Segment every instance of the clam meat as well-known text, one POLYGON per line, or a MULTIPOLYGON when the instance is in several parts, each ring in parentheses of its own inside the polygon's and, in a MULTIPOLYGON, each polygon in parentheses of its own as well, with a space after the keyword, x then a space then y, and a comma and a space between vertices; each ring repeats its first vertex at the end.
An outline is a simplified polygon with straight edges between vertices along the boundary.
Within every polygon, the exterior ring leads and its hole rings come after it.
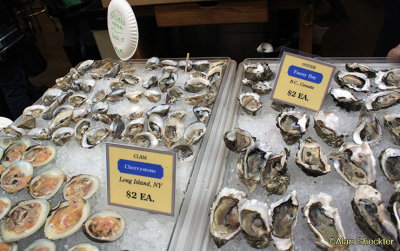
POLYGON ((100 188, 100 180, 98 177, 90 175, 85 174, 81 174, 71 178, 65 186, 64 185, 63 192, 63 197, 67 200, 78 199, 82 198, 83 199, 87 199, 91 198, 94 194, 98 192, 100 188))
POLYGON ((12 200, 6 197, 0 197, 0 220, 4 218, 4 216, 6 216, 11 208, 12 204, 12 200))
POLYGON ((36 199, 45 199, 47 200, 54 196, 61 187, 63 183, 67 180, 67 176, 65 174, 61 169, 57 168, 52 168, 36 176, 29 182, 28 187, 28 191, 31 196, 36 199))
POLYGON ((17 141, 10 145, 6 149, 3 154, 2 163, 5 167, 13 163, 22 159, 24 153, 31 145, 31 144, 30 140, 26 139, 22 139, 19 141, 17 141))
POLYGON ((57 153, 57 151, 55 147, 48 145, 36 145, 29 147, 24 153, 21 160, 28 162, 34 167, 37 167, 45 165, 51 162, 55 157, 57 153))
POLYGON ((98 242, 110 242, 118 240, 123 234, 125 230, 126 226, 125 220, 123 216, 119 213, 115 211, 109 210, 105 210, 95 214, 88 218, 86 222, 83 225, 83 230, 87 237, 92 240, 98 242))

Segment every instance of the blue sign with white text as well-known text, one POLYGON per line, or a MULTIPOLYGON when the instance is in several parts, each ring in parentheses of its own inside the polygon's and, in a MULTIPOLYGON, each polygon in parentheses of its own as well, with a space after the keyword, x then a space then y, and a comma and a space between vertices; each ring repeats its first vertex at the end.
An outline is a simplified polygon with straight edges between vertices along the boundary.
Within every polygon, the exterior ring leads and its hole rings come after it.
POLYGON ((142 176, 147 177, 161 179, 163 176, 163 167, 160 165, 135 161, 127 160, 123 159, 119 159, 118 162, 118 170, 122 173, 123 173, 142 176))
POLYGON ((318 84, 319 84, 322 82, 323 76, 321 73, 316 72, 306 69, 291 65, 288 69, 288 75, 294 77, 301 79, 318 84))

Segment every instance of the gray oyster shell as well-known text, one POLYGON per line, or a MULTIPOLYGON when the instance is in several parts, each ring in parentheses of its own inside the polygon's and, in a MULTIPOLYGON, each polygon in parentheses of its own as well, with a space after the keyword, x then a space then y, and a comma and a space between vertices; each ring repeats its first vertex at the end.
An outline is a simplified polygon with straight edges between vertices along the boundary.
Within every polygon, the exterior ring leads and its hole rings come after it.
POLYGON ((259 81, 269 81, 273 79, 274 75, 272 71, 266 63, 259 63, 255 64, 252 64, 244 65, 244 76, 246 79, 258 82, 259 81))
POLYGON ((92 79, 88 79, 81 81, 79 84, 79 86, 80 90, 81 90, 86 93, 90 93, 93 89, 96 83, 96 81, 92 79))
POLYGON ((107 93, 106 91, 102 89, 102 90, 97 91, 93 97, 92 100, 92 104, 96 104, 103 101, 107 98, 107 93))
POLYGON ((184 136, 185 129, 185 125, 180 119, 174 118, 170 118, 165 124, 163 136, 164 141, 166 145, 166 146, 170 147, 184 136))
POLYGON ((365 74, 368 78, 375 78, 376 76, 376 71, 372 69, 368 66, 363 64, 357 63, 346 63, 345 66, 346 70, 350 72, 356 72, 365 74))
POLYGON ((357 145, 352 143, 346 143, 340 148, 338 152, 332 154, 331 159, 333 160, 333 164, 336 170, 343 179, 350 185, 356 189, 362 185, 368 185, 375 186, 376 182, 376 161, 372 151, 368 143, 364 141, 361 145, 357 145))
POLYGON ((186 115, 187 113, 188 112, 184 109, 178 109, 180 110, 170 111, 168 114, 168 119, 172 118, 174 117, 182 120, 186 115))
POLYGON ((119 116, 118 114, 114 119, 110 126, 111 135, 113 139, 119 139, 121 136, 125 128, 125 124, 121 118, 120 114, 119 116))
POLYGON ((160 61, 161 60, 157 57, 152 57, 148 59, 146 63, 146 69, 149 71, 155 70, 159 65, 160 61))
POLYGON ((124 96, 126 92, 127 91, 123 88, 119 88, 121 89, 117 89, 113 91, 107 95, 107 101, 112 102, 116 102, 121 100, 121 98, 122 100, 124 96))
POLYGON ((400 145, 400 114, 386 114, 388 115, 384 115, 384 125, 388 130, 391 136, 392 140, 395 144, 400 145))
POLYGON ((166 103, 171 105, 179 101, 183 97, 185 92, 184 91, 181 87, 177 86, 171 87, 173 88, 168 89, 166 99, 166 103))
POLYGON ((66 109, 64 110, 63 110, 55 116, 53 116, 54 118, 50 124, 49 126, 49 130, 52 132, 53 132, 59 128, 69 126, 70 123, 72 119, 73 114, 73 110, 71 109, 66 109))
POLYGON ((186 103, 192 105, 210 106, 215 103, 217 93, 215 89, 211 87, 212 88, 206 88, 197 94, 185 98, 186 103))
POLYGON ((120 89, 125 87, 125 83, 124 82, 119 80, 120 79, 114 79, 110 84, 109 86, 111 90, 112 91, 116 91, 114 90, 120 89))
POLYGON ((245 150, 254 144, 254 140, 251 134, 248 132, 239 128, 235 128, 235 129, 226 132, 223 137, 225 145, 229 150, 233 151, 238 153, 245 150))
POLYGON ((148 118, 151 114, 158 114, 163 117, 167 115, 171 106, 168 104, 164 104, 156 106, 152 107, 146 114, 148 118))
POLYGON ((360 144, 363 142, 367 142, 372 145, 377 143, 381 140, 382 136, 382 129, 377 117, 374 113, 363 109, 360 114, 358 123, 356 128, 353 134, 353 139, 355 143, 360 144))
POLYGON ((253 147, 249 148, 246 152, 241 153, 237 162, 237 173, 240 179, 247 187, 250 193, 254 191, 258 183, 260 183, 261 177, 261 173, 266 163, 268 156, 267 152, 266 152, 260 148, 259 143, 256 143, 253 147))
POLYGON ((384 90, 391 89, 396 89, 400 88, 400 68, 396 68, 385 72, 386 71, 382 71, 378 72, 375 82, 378 86, 379 88, 384 90))
POLYGON ((142 107, 138 105, 131 105, 126 112, 126 117, 130 120, 134 120, 138 118, 142 117, 142 116, 144 112, 142 107))
POLYGON ((222 73, 224 69, 224 66, 220 65, 219 66, 211 67, 207 74, 206 79, 209 81, 210 85, 215 86, 213 87, 219 88, 220 85, 222 80, 222 73))
POLYGON ((23 115, 24 119, 35 118, 37 118, 41 117, 44 112, 45 112, 47 108, 45 106, 41 105, 34 105, 26 107, 23 111, 23 115))
POLYGON ((194 122, 187 126, 183 136, 186 143, 186 144, 191 145, 193 145, 197 143, 202 139, 206 132, 206 126, 204 123, 200 122, 196 121, 198 122, 194 122))
POLYGON ((398 241, 398 234, 395 225, 391 222, 389 212, 388 212, 384 203, 380 192, 372 187, 367 185, 361 185, 356 191, 353 199, 351 203, 354 213, 354 217, 357 224, 360 228, 369 238, 373 239, 380 238, 393 241, 390 247, 387 247, 397 251, 400 247, 398 241))
POLYGON ((211 207, 210 212, 209 227, 210 225, 210 233, 214 241, 218 248, 219 248, 239 233, 241 229, 240 224, 239 217, 238 204, 242 201, 247 197, 246 193, 232 188, 225 187, 219 192, 214 201, 211 207))
POLYGON ((296 156, 296 164, 308 175, 314 176, 318 176, 326 174, 331 171, 331 167, 328 163, 327 158, 325 154, 322 150, 320 145, 310 137, 305 140, 300 140, 299 150, 296 156))
POLYGON ((363 101, 356 98, 355 98, 351 92, 340 88, 331 88, 329 92, 329 93, 333 98, 336 105, 343 109, 345 109, 347 112, 352 111, 359 111, 364 105, 363 101))
POLYGON ((385 109, 391 107, 400 103, 400 92, 398 91, 387 91, 385 92, 381 92, 372 94, 367 97, 366 108, 370 110, 376 111, 381 109, 385 109))
POLYGON ((277 117, 276 121, 277 121, 276 125, 280 130, 282 137, 286 144, 291 145, 295 144, 303 135, 306 131, 309 125, 310 118, 306 114, 302 114, 296 111, 284 111, 277 117))
POLYGON ((130 72, 123 72, 120 78, 123 83, 130 85, 137 85, 142 82, 142 79, 139 77, 130 72))
POLYGON ((173 151, 177 152, 177 157, 181 162, 185 162, 193 160, 196 154, 194 152, 192 146, 191 146, 184 144, 177 144, 172 146, 172 151, 173 151))
POLYGON ((370 85, 370 81, 369 80, 364 74, 360 73, 351 73, 338 71, 335 75, 335 79, 338 84, 343 88, 344 87, 351 89, 358 92, 369 92, 370 85))
POLYGON ((49 132, 48 128, 34 128, 28 132, 27 135, 33 139, 36 140, 47 140, 51 138, 50 132, 49 132))
POLYGON ((400 184, 400 151, 399 149, 391 148, 387 148, 381 152, 380 157, 379 155, 380 166, 384 174, 388 180, 390 182, 394 184, 398 181, 400 184))
POLYGON ((159 83, 158 81, 158 77, 157 76, 153 76, 149 78, 149 80, 142 84, 142 87, 146 89, 151 89, 149 88, 157 87, 159 83))
POLYGON ((191 78, 187 80, 184 86, 185 91, 193 93, 197 93, 199 92, 210 85, 210 84, 209 80, 202 78, 191 78))
POLYGON ((257 111, 262 107, 262 102, 260 101, 260 97, 258 94, 254 93, 241 93, 238 98, 240 105, 243 109, 243 111, 250 115, 251 115, 255 116, 257 111))
POLYGON ((269 245, 270 241, 270 232, 271 232, 269 219, 268 214, 268 205, 259 201, 255 200, 242 200, 239 204, 239 217, 240 225, 243 231, 244 236, 251 247, 260 249, 261 248, 265 248, 269 245))
POLYGON ((69 97, 69 101, 70 105, 72 105, 74 107, 78 107, 82 105, 82 104, 86 102, 87 98, 87 95, 81 94, 74 94, 69 97))
POLYGON ((346 134, 340 132, 339 124, 339 118, 335 114, 327 112, 320 110, 314 117, 314 127, 317 134, 324 142, 330 146, 337 148, 341 146, 344 142, 344 141, 347 136, 346 134))
POLYGON ((207 60, 198 60, 200 61, 195 61, 193 64, 193 69, 196 71, 200 71, 205 72, 209 69, 210 65, 209 61, 207 60))
POLYGON ((178 75, 174 72, 166 72, 159 78, 159 82, 160 90, 163 92, 165 92, 170 88, 174 86, 178 78, 178 75))
POLYGON ((186 60, 180 60, 178 63, 178 67, 181 69, 185 70, 186 66, 186 64, 187 64, 187 70, 189 72, 193 70, 193 62, 190 60, 187 61, 187 63, 186 62, 186 60))
POLYGON ((155 103, 159 102, 161 99, 161 92, 154 90, 148 90, 144 92, 144 95, 148 101, 155 103))
POLYGON ((270 194, 277 194, 279 195, 285 193, 290 183, 290 175, 289 171, 287 167, 287 161, 290 154, 290 150, 285 147, 283 152, 279 154, 272 154, 270 155, 262 172, 262 185, 266 190, 270 194))
POLYGON ((50 88, 46 90, 46 91, 43 95, 42 100, 44 105, 47 106, 51 105, 57 98, 63 94, 63 91, 61 89, 55 88, 50 88))
POLYGON ((271 237, 274 242, 274 244, 279 251, 285 251, 294 250, 294 231, 296 226, 299 203, 297 200, 297 192, 294 190, 287 196, 281 199, 276 202, 271 204, 268 214, 269 214, 269 221, 271 224, 271 237))
POLYGON ((107 113, 107 112, 109 108, 109 106, 107 102, 100 102, 96 103, 96 104, 92 106, 91 111, 92 114, 103 114, 107 113))
POLYGON ((345 245, 339 244, 331 244, 330 240, 331 238, 338 239, 346 239, 345 233, 338 210, 338 209, 330 206, 330 202, 332 201, 332 196, 324 193, 318 193, 310 196, 305 206, 303 211, 306 218, 307 224, 318 240, 315 243, 318 247, 324 250, 346 250, 348 247, 345 245))
POLYGON ((194 106, 193 108, 193 112, 195 116, 200 122, 207 123, 212 111, 212 109, 207 107, 201 106, 194 106))

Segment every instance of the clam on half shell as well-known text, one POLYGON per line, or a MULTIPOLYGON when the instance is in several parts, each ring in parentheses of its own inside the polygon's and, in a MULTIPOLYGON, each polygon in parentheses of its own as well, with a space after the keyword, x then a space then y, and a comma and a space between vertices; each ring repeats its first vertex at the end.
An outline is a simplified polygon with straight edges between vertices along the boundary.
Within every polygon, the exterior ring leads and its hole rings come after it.
POLYGON ((45 199, 47 200, 54 196, 61 187, 63 183, 67 180, 67 176, 65 174, 61 169, 57 168, 52 168, 36 176, 32 179, 28 185, 28 189, 29 193, 33 198, 38 199, 45 199))
POLYGON ((110 242, 115 241, 121 237, 125 231, 126 225, 124 217, 119 213, 115 211, 109 210, 105 210, 92 215, 83 225, 83 231, 88 237, 90 239, 97 242, 110 242))
POLYGON ((63 195, 64 199, 69 200, 76 198, 80 198, 87 199, 91 198, 100 188, 100 180, 98 177, 90 175, 84 174, 83 174, 72 177, 70 180, 65 186, 63 190, 63 195))
POLYGON ((56 251, 56 246, 54 242, 46 239, 38 239, 28 246, 24 251, 42 251, 40 250, 49 251, 56 251))

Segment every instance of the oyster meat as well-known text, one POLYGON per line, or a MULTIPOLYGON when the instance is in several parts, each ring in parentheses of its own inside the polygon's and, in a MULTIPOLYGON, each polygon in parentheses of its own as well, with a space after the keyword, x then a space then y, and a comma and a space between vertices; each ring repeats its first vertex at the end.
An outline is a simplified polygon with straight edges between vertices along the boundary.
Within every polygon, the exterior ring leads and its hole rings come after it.
POLYGON ((143 131, 144 127, 145 119, 143 118, 140 118, 133 120, 127 124, 127 125, 123 133, 122 132, 123 138, 124 140, 129 142, 133 139, 135 135, 140 133, 143 131))
POLYGON ((283 152, 279 154, 272 154, 269 156, 264 168, 261 174, 262 181, 262 185, 266 190, 269 194, 277 194, 279 195, 285 193, 290 182, 290 175, 289 171, 287 167, 287 160, 290 154, 290 149, 285 148, 283 152))
POLYGON ((305 140, 300 140, 299 150, 296 156, 296 164, 308 175, 314 176, 318 176, 326 174, 331 171, 331 167, 328 163, 327 158, 325 154, 322 150, 320 145, 310 137, 305 140))
POLYGON ((331 243, 332 237, 334 240, 341 239, 346 239, 345 233, 338 210, 338 209, 330 206, 330 202, 332 201, 332 196, 324 193, 318 193, 310 196, 307 203, 304 208, 303 211, 307 221, 307 224, 311 230, 318 239, 315 243, 319 248, 329 250, 347 250, 348 246, 338 243, 331 243))
POLYGON ((367 142, 370 144, 376 144, 381 140, 382 134, 382 129, 377 117, 374 113, 363 109, 360 114, 358 123, 356 128, 353 134, 353 139, 355 143, 360 144, 363 142, 367 142))
POLYGON ((365 74, 368 78, 375 78, 376 76, 376 71, 372 69, 368 66, 363 64, 355 63, 346 63, 345 66, 346 70, 350 72, 356 72, 365 74))
POLYGON ((2 240, 8 242, 17 241, 32 235, 45 223, 47 215, 49 214, 50 207, 49 203, 45 200, 41 199, 34 199, 20 202, 13 207, 6 218, 4 220, 1 226, 1 234, 2 240))
POLYGON ((400 92, 398 91, 384 91, 386 92, 381 92, 372 94, 367 97, 366 108, 369 110, 378 111, 376 110, 385 109, 391 107, 400 103, 400 92))
POLYGON ((384 124, 385 126, 388 130, 391 136, 392 140, 395 144, 400 145, 400 114, 386 114, 388 115, 384 115, 384 124))
POLYGON ((268 205, 259 201, 255 200, 249 200, 243 199, 239 204, 239 217, 240 225, 243 231, 244 236, 251 247, 260 249, 262 248, 266 248, 270 243, 269 239, 271 230, 268 215, 268 205))
POLYGON ((248 196, 244 192, 234 189, 225 187, 219 192, 214 201, 211 208, 210 213, 209 225, 210 227, 210 233, 214 241, 218 248, 219 248, 239 233, 241 229, 240 224, 239 217, 238 204, 248 196))
POLYGON ((345 139, 347 135, 340 132, 339 124, 339 118, 335 114, 327 112, 320 110, 314 117, 314 127, 317 134, 324 142, 330 146, 337 148, 343 144, 345 139))
POLYGON ((333 164, 336 170, 345 181, 353 187, 357 188, 362 185, 368 185, 375 186, 376 180, 376 167, 375 169, 376 162, 372 150, 367 142, 364 142, 360 145, 350 143, 346 143, 340 148, 338 152, 332 154, 331 159, 333 160, 333 164))
POLYGON ((193 105, 210 106, 215 103, 216 95, 217 94, 215 89, 211 87, 212 88, 206 88, 204 89, 199 93, 193 96, 186 97, 185 100, 187 104, 193 105))
POLYGON ((74 130, 75 133, 75 137, 79 144, 82 144, 82 141, 84 134, 92 128, 92 124, 91 120, 87 119, 83 119, 77 123, 74 130))
POLYGON ((142 86, 143 88, 148 89, 155 87, 157 87, 159 83, 158 81, 158 77, 157 76, 153 76, 146 81, 148 82, 143 83, 142 86))
POLYGON ((276 121, 277 121, 276 125, 280 130, 282 137, 286 144, 291 145, 295 144, 303 135, 306 131, 309 125, 310 118, 305 114, 302 114, 296 111, 284 111, 277 117, 276 121))
POLYGON ((65 174, 61 169, 57 168, 51 168, 46 171, 41 173, 42 174, 36 176, 29 182, 28 187, 29 194, 36 199, 45 199, 47 200, 54 196, 61 187, 63 183, 67 180, 67 176, 65 174))
POLYGON ((369 92, 370 85, 370 81, 369 80, 364 74, 360 73, 351 73, 338 71, 335 75, 335 79, 338 84, 343 88, 344 87, 351 89, 358 92, 369 92))
POLYGON ((188 79, 184 86, 185 91, 193 93, 197 93, 209 86, 210 86, 210 82, 206 79, 202 78, 191 78, 189 79, 188 79))
POLYGON ((254 140, 251 134, 248 132, 239 128, 236 128, 231 131, 227 131, 224 135, 224 142, 226 147, 230 150, 238 153, 245 150, 249 147, 254 144, 254 140))
POLYGON ((88 219, 83 225, 83 230, 86 235, 90 239, 99 242, 110 242, 118 240, 123 234, 125 230, 126 226, 124 217, 119 213, 115 211, 108 210, 104 210, 95 214, 88 218, 88 219))
POLYGON ((396 89, 400 88, 400 68, 396 68, 385 72, 386 71, 382 71, 378 72, 375 82, 381 90, 382 89, 396 89))
POLYGON ((69 101, 70 105, 72 105, 74 107, 80 107, 85 101, 86 103, 87 97, 87 96, 83 94, 74 94, 69 97, 69 101))
POLYGON ((354 217, 357 224, 364 233, 371 239, 380 238, 388 240, 393 240, 390 247, 394 250, 399 250, 400 246, 398 242, 398 235, 397 230, 395 226, 391 221, 390 216, 382 199, 381 193, 377 190, 370 186, 366 185, 361 185, 356 191, 353 199, 351 203, 354 213, 354 217))
POLYGON ((380 157, 379 155, 380 166, 384 174, 388 180, 390 182, 394 184, 397 182, 400 182, 400 151, 399 149, 391 148, 387 148, 381 152, 380 157))
POLYGON ((297 214, 299 206, 296 196, 297 196, 297 192, 294 190, 287 196, 270 205, 269 213, 269 221, 271 224, 271 237, 276 247, 280 251, 286 251, 293 250, 294 244, 294 232, 297 221, 297 214))
POLYGON ((241 93, 238 98, 240 105, 247 114, 255 116, 257 111, 262 107, 262 104, 260 100, 260 96, 258 94, 254 93, 241 93))

